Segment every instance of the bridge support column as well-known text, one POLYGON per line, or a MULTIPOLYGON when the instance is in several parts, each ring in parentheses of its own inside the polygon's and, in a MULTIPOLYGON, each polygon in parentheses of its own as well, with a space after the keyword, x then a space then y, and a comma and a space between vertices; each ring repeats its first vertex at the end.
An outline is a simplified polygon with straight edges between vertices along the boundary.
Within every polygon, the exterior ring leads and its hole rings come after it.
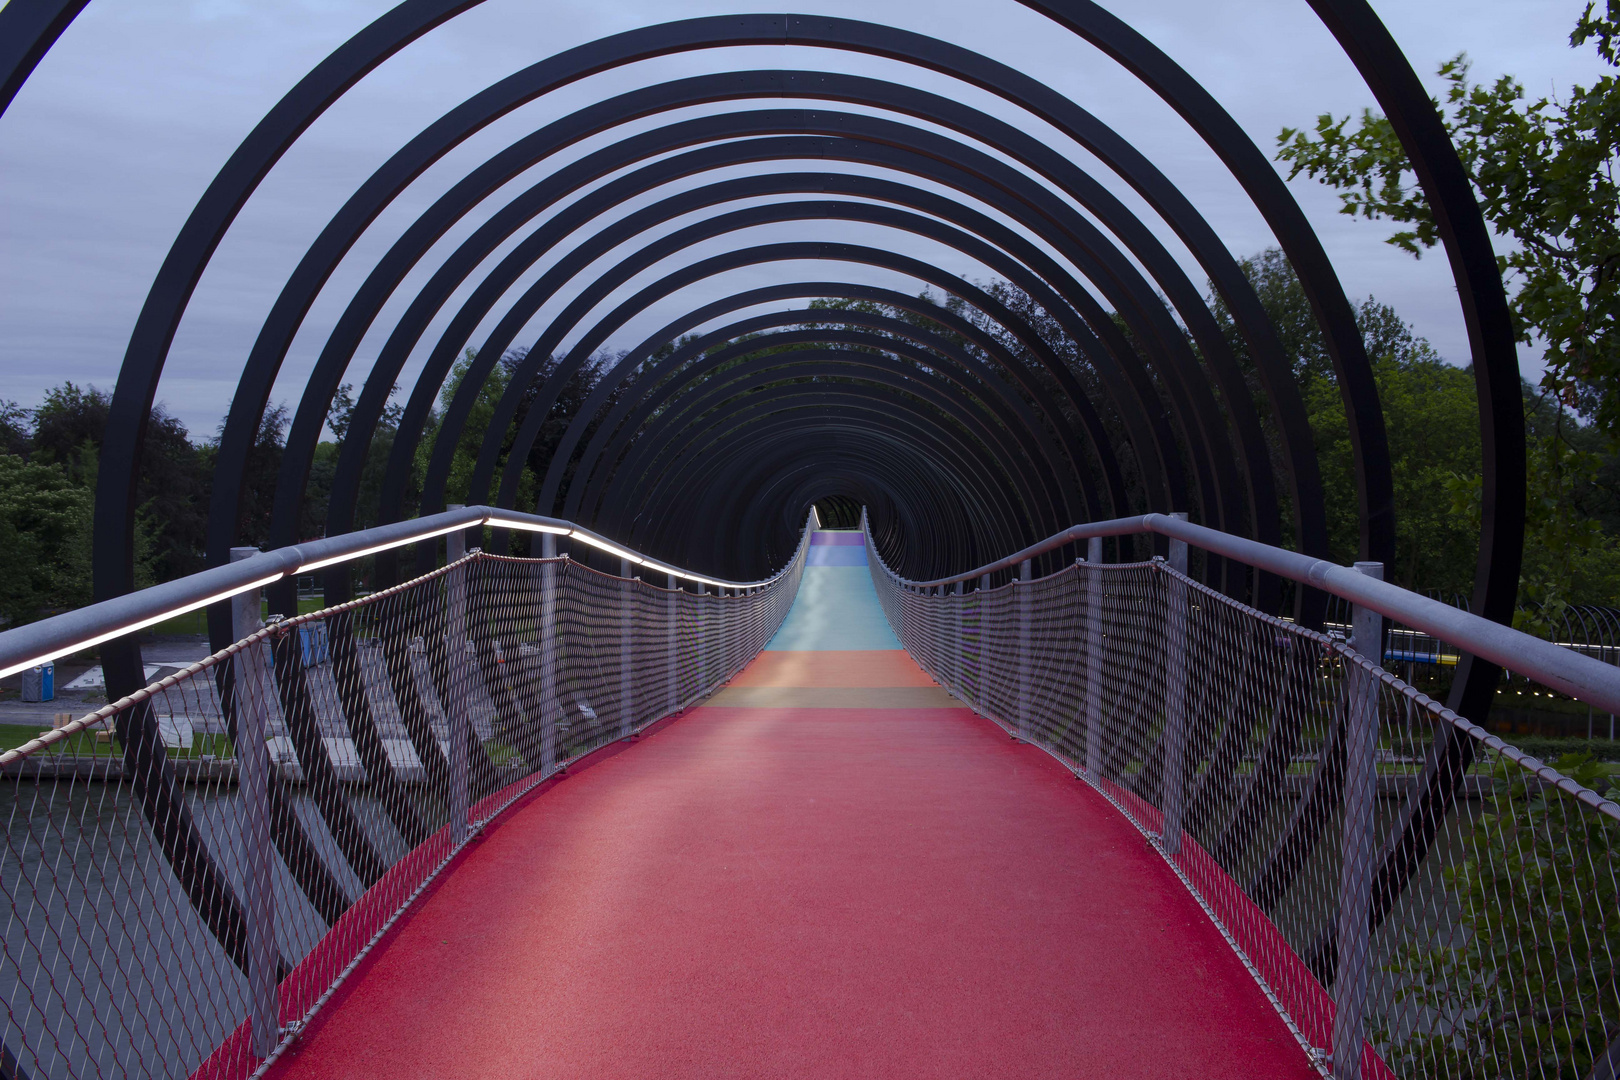
MULTIPOLYGON (((242 813, 241 821, 243 898, 248 962, 249 1016, 254 1056, 262 1059, 272 1054, 281 1037, 277 983, 279 953, 275 936, 276 911, 269 792, 271 763, 267 743, 268 695, 273 693, 262 642, 237 653, 232 662, 236 720, 234 738, 242 813)), ((260 630, 260 590, 256 589, 232 597, 233 636, 239 641, 260 630)), ((231 548, 232 562, 260 554, 256 547, 231 548)))
MULTIPOLYGON (((459 845, 469 836, 469 760, 470 742, 473 736, 468 706, 469 674, 467 611, 467 566, 450 571, 446 578, 447 604, 446 638, 450 700, 444 702, 449 742, 449 815, 452 842, 459 845)), ((459 530, 447 534, 447 562, 454 563, 466 557, 465 533, 459 530)))
MULTIPOLYGON (((542 564, 540 584, 541 606, 540 646, 541 749, 542 757, 541 774, 548 774, 554 769, 557 758, 556 738, 561 710, 557 692, 558 630, 557 596, 560 567, 556 562, 542 564)), ((556 535, 546 533, 541 536, 542 559, 557 559, 556 535)))
MULTIPOLYGON (((1340 899, 1337 923, 1337 963, 1333 987, 1336 1006, 1332 1034, 1332 1069, 1335 1080, 1361 1080, 1370 943, 1370 905, 1377 857, 1375 815, 1377 774, 1376 757, 1379 724, 1378 681, 1359 667, 1350 668, 1345 743, 1345 770, 1340 899)), ((1351 648, 1376 663, 1382 662, 1382 617, 1371 609, 1358 605, 1353 608, 1351 648)), ((1357 562, 1355 570, 1381 581, 1383 577, 1383 563, 1357 562)))
POLYGON ((1015 587, 1018 603, 1018 658, 1017 725, 1020 737, 1028 739, 1031 725, 1031 601, 1032 561, 1027 559, 1021 562, 1019 580, 1015 587))
POLYGON ((1102 736, 1101 695, 1103 634, 1102 625, 1102 580, 1103 542, 1100 536, 1088 540, 1086 584, 1086 645, 1087 667, 1085 699, 1086 770, 1093 778, 1097 777, 1102 764, 1102 736))
POLYGON ((634 727, 634 680, 633 613, 637 580, 632 574, 633 564, 627 559, 621 559, 620 570, 620 719, 620 739, 629 736, 634 727))
POLYGON ((666 639, 667 673, 666 706, 666 714, 673 714, 679 706, 678 671, 677 659, 678 655, 678 594, 679 586, 677 577, 672 572, 667 579, 668 592, 666 599, 667 616, 666 639))
MULTIPOLYGON (((1188 623, 1188 590, 1184 578, 1188 568, 1188 551, 1185 541, 1171 539, 1169 543, 1169 568, 1175 572, 1167 577, 1165 624, 1165 722, 1163 740, 1162 808, 1164 817, 1161 840, 1164 851, 1170 855, 1178 854, 1181 839, 1185 792, 1184 757, 1185 749, 1186 643, 1188 623)), ((1185 512, 1170 515, 1183 522, 1188 518, 1185 512)))

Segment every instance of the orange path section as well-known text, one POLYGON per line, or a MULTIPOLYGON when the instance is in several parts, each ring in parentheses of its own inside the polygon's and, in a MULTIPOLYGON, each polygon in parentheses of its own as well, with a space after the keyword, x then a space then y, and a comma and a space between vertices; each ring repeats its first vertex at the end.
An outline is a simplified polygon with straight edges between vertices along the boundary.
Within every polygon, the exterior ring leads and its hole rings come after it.
POLYGON ((701 709, 521 804, 466 852, 354 975, 270 1075, 279 1077, 674 1078, 1300 1078, 1314 1077, 1300 1048, 1217 931, 1158 855, 1112 806, 1046 756, 964 710, 754 709, 701 709))
POLYGON ((742 687, 855 687, 864 688, 922 686, 934 686, 934 682, 904 650, 825 650, 821 651, 763 651, 727 685, 742 687))

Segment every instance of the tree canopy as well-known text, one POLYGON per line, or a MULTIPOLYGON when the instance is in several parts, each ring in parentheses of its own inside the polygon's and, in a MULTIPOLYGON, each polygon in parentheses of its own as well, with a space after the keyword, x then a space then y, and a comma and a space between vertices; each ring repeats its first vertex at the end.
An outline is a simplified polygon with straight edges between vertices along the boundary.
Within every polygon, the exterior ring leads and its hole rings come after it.
MULTIPOLYGON (((1530 100, 1518 79, 1505 74, 1489 85, 1471 83, 1467 55, 1458 54, 1437 69, 1447 87, 1445 101, 1435 101, 1472 183, 1488 224, 1510 245, 1497 260, 1513 293, 1510 302, 1521 343, 1543 347, 1547 369, 1540 386, 1563 404, 1595 422, 1610 438, 1620 438, 1620 191, 1614 171, 1620 155, 1620 78, 1608 74, 1589 87, 1575 86, 1563 101, 1551 96, 1530 100)), ((1350 116, 1319 115, 1313 132, 1285 127, 1279 136, 1278 159, 1291 164, 1291 178, 1302 173, 1338 190, 1343 214, 1404 224, 1388 241, 1416 256, 1439 241, 1435 218, 1389 119, 1367 109, 1352 127, 1350 116)), ((1568 38, 1572 48, 1590 44, 1605 64, 1620 69, 1620 0, 1608 0, 1603 15, 1589 2, 1568 38)))

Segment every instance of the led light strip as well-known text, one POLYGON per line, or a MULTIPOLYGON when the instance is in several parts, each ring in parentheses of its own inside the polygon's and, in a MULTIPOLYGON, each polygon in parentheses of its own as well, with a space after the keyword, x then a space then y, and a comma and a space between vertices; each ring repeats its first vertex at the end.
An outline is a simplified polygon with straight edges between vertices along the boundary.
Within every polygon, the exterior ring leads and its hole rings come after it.
POLYGON ((481 522, 473 521, 448 527, 408 538, 377 545, 354 552, 335 556, 300 565, 295 573, 302 574, 333 565, 357 559, 380 552, 434 538, 456 531, 478 526, 481 522))
POLYGON ((142 629, 173 617, 229 598, 242 592, 258 588, 283 579, 285 575, 277 573, 244 585, 147 618, 109 631, 75 644, 64 650, 51 652, 0 670, 0 678, 7 677, 71 652, 76 652, 142 629))
POLYGON ((484 524, 494 527, 504 528, 557 535, 568 535, 573 531, 569 528, 536 523, 524 522, 492 515, 483 519, 484 524))
POLYGON ((641 565, 653 572, 663 573, 683 580, 719 588, 747 588, 751 586, 737 586, 692 574, 649 560, 642 560, 641 565))
POLYGON ((688 581, 717 588, 747 588, 683 572, 651 561, 581 530, 490 515, 406 538, 303 564, 290 573, 277 573, 191 603, 179 606, 0 670, 0 679, 58 658, 140 630, 174 617, 299 574, 303 574, 384 551, 432 539, 460 530, 489 526, 572 537, 632 563, 688 581))
POLYGON ((647 561, 642 557, 611 544, 579 530, 575 529, 567 533, 571 538, 578 539, 601 550, 637 565, 643 564, 647 561))

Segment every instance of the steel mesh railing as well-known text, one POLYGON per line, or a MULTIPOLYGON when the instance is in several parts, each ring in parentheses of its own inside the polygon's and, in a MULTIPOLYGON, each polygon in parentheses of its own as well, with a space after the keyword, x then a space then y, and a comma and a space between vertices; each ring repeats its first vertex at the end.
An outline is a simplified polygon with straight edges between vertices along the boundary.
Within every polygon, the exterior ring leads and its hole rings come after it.
POLYGON ((257 593, 237 599, 243 641, 0 758, 0 801, 7 827, 0 886, 8 903, 0 981, 7 1011, 1 1077, 248 1077, 265 1066, 468 838, 521 796, 577 759, 692 704, 742 668, 777 630, 797 594, 810 530, 786 571, 759 587, 694 593, 600 573, 566 558, 516 559, 477 553, 385 593, 259 628, 257 593))
POLYGON ((1606 766, 1585 762, 1568 777, 1506 745, 1382 669, 1347 642, 1271 617, 1207 588, 1161 560, 1131 564, 1077 563, 1042 579, 980 589, 917 586, 890 572, 867 537, 873 580, 886 615, 906 649, 937 682, 1007 731, 1052 753, 1113 802, 1154 843, 1233 946, 1323 1073, 1339 1077, 1608 1078, 1620 1071, 1620 895, 1612 862, 1620 832, 1620 807, 1592 788, 1608 789, 1606 766))

